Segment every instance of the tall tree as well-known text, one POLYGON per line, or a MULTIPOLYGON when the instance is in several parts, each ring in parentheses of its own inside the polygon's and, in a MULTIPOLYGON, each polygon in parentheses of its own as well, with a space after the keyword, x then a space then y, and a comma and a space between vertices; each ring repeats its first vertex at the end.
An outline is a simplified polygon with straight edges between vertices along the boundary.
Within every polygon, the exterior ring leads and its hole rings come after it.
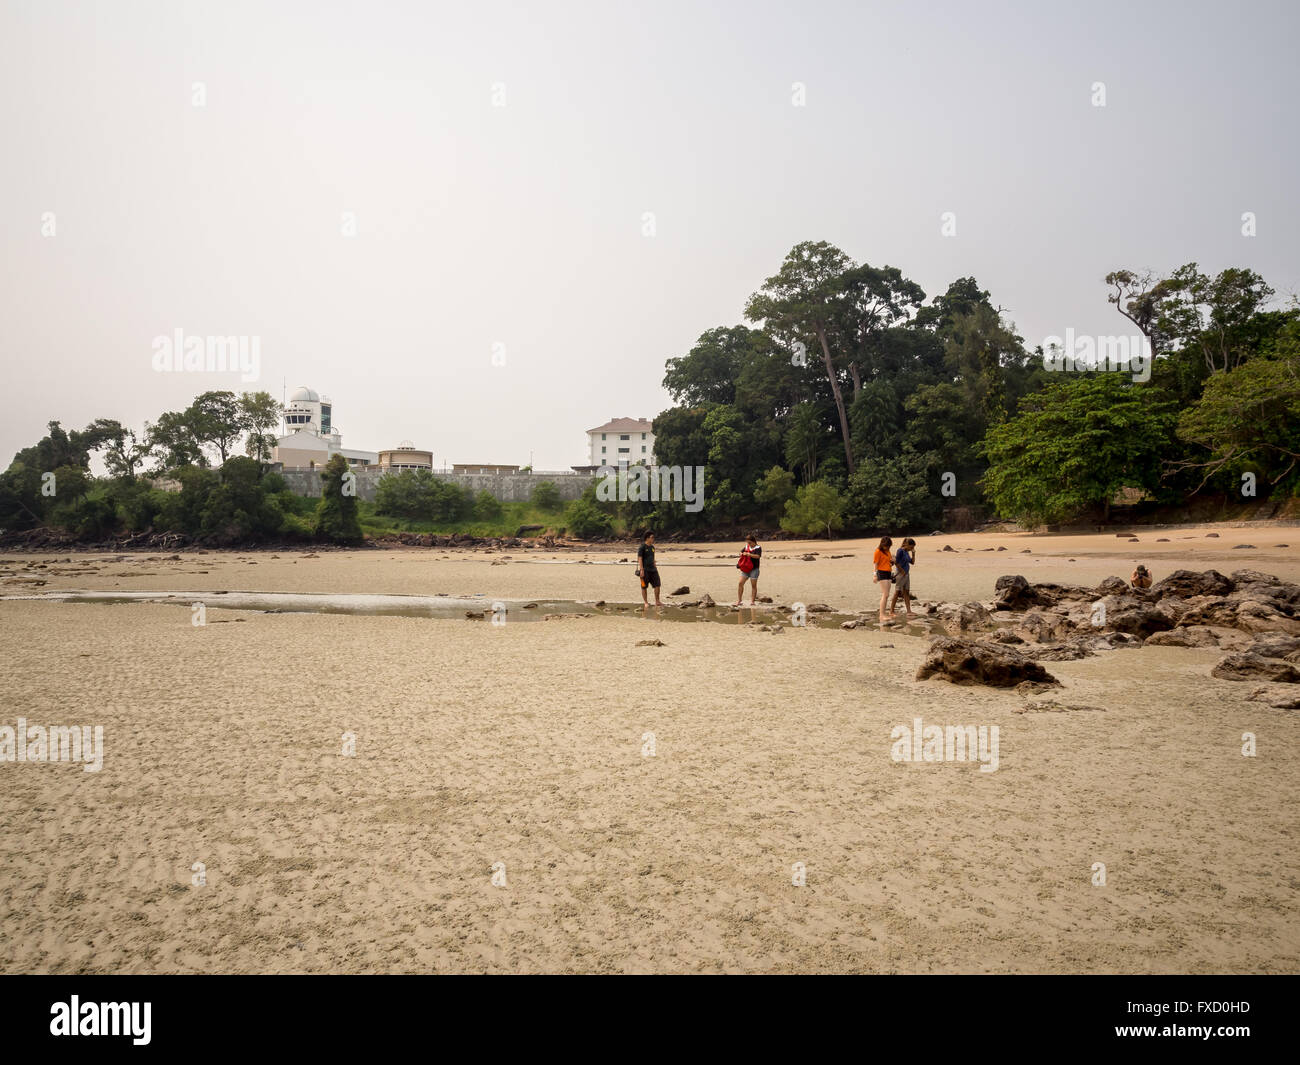
POLYGON ((199 395, 184 414, 194 437, 202 445, 209 445, 216 448, 222 466, 226 461, 244 430, 240 404, 234 393, 229 391, 209 391, 199 395))
POLYGON ((787 255, 779 272, 768 279, 746 304, 746 319, 763 323, 770 332, 789 341, 819 350, 835 406, 848 470, 854 470, 854 458, 846 406, 840 385, 839 372, 830 344, 830 335, 852 309, 859 293, 851 284, 851 272, 857 266, 844 252, 826 242, 804 242, 795 246, 787 255))

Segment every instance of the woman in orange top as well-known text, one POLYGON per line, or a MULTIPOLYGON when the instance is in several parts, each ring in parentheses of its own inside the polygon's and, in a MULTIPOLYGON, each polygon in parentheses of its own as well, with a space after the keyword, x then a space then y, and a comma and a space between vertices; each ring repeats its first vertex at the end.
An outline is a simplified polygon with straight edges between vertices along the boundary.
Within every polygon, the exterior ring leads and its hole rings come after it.
MULTIPOLYGON (((891 588, 893 559, 890 550, 893 540, 888 536, 883 536, 873 555, 874 581, 881 585, 881 597, 879 607, 879 620, 882 625, 886 622, 886 611, 891 588)), ((888 617, 893 618, 894 614, 890 613, 888 617)))

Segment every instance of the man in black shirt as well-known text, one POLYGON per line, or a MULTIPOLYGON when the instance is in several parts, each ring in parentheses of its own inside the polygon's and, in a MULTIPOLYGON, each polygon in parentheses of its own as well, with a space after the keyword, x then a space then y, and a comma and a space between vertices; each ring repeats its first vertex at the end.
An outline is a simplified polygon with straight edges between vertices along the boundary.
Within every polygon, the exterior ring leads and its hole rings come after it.
POLYGON ((640 580, 643 600, 643 604, 648 606, 648 588, 652 586, 654 590, 655 600, 657 606, 661 605, 660 596, 661 581, 655 561, 654 532, 645 532, 643 536, 643 542, 637 553, 637 573, 640 580))

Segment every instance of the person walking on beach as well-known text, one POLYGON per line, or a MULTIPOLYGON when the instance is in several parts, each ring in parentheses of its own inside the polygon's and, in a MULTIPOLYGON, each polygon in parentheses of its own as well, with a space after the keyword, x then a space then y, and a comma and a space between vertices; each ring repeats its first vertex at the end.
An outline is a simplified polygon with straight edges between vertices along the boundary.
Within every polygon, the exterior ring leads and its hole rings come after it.
POLYGON ((640 580, 644 607, 648 607, 648 588, 653 587, 656 607, 661 605, 660 595, 661 581, 655 561, 654 532, 648 531, 643 534, 643 541, 637 552, 637 574, 640 580))
POLYGON ((906 616, 912 618, 910 584, 910 570, 915 561, 916 544, 914 539, 908 537, 903 540, 899 550, 895 554, 894 559, 897 575, 894 581, 894 591, 890 606, 890 617, 896 616, 896 606, 900 593, 904 599, 906 616))
MULTIPOLYGON (((881 595, 879 607, 879 621, 882 626, 886 621, 886 613, 891 588, 893 559, 890 550, 892 543, 892 538, 888 536, 883 536, 873 556, 874 581, 881 585, 881 595)), ((893 618, 892 612, 888 617, 893 618)))
POLYGON ((762 549, 757 543, 756 537, 752 534, 747 537, 746 545, 742 550, 737 566, 741 573, 738 589, 737 599, 733 606, 741 607, 746 579, 751 583, 751 596, 750 605, 755 607, 757 598, 757 588, 761 559, 762 549))

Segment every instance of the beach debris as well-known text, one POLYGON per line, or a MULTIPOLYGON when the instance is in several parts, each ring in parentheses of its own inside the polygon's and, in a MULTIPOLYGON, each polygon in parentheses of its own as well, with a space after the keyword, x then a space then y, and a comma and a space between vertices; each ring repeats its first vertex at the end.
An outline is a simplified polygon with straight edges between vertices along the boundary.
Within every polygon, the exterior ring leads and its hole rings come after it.
POLYGON ((635 646, 640 647, 644 646, 657 647, 662 647, 667 646, 664 642, 658 639, 646 639, 638 641, 635 646))
POLYGON ((860 623, 858 620, 849 620, 841 623, 840 627, 845 630, 852 630, 857 628, 860 623))
POLYGON ((1017 714, 1051 712, 1105 712, 1105 708, 1085 704, 1063 703, 1048 699, 1050 700, 1036 700, 1028 702, 1017 708, 1013 708, 1011 712, 1017 714))
POLYGON ((540 605, 536 602, 529 602, 531 603, 524 604, 521 609, 535 609, 540 605))
POLYGON ((959 685, 979 685, 995 687, 1013 687, 1027 680, 1047 685, 1059 685, 1059 681, 1037 662, 1010 648, 946 635, 932 640, 925 660, 917 670, 916 679, 920 681, 934 677, 959 685))
POLYGON ((717 604, 707 592, 703 594, 698 602, 698 605, 705 608, 714 608, 717 604))
POLYGON ((465 611, 465 617, 470 620, 483 620, 485 616, 486 611, 465 611))
POLYGON ((670 594, 674 596, 690 594, 690 586, 681 586, 670 594))
POLYGON ((1171 541, 1167 538, 1158 538, 1155 542, 1160 543, 1166 543, 1171 541))
POLYGON ((1212 532, 1206 534, 1206 538, 1220 538, 1220 534, 1212 532))
POLYGON ((814 561, 818 558, 816 553, 803 554, 805 555, 800 556, 800 560, 805 561, 814 561))
POLYGON ((950 545, 945 545, 942 549, 943 552, 954 552, 955 549, 950 545))
POLYGON ((1055 685, 1036 681, 1023 681, 1014 686, 1014 691, 1023 697, 1032 694, 1037 694, 1052 691, 1055 685))
POLYGON ((1253 550, 1257 549, 1255 545, 1246 543, 1242 543, 1233 545, 1232 549, 1249 549, 1253 550))
POLYGON ((814 603, 809 605, 805 608, 808 613, 827 613, 832 611, 832 608, 828 605, 824 603, 814 603))
POLYGON ((1288 548, 1290 545, 1286 543, 1274 544, 1274 548, 1288 548))

